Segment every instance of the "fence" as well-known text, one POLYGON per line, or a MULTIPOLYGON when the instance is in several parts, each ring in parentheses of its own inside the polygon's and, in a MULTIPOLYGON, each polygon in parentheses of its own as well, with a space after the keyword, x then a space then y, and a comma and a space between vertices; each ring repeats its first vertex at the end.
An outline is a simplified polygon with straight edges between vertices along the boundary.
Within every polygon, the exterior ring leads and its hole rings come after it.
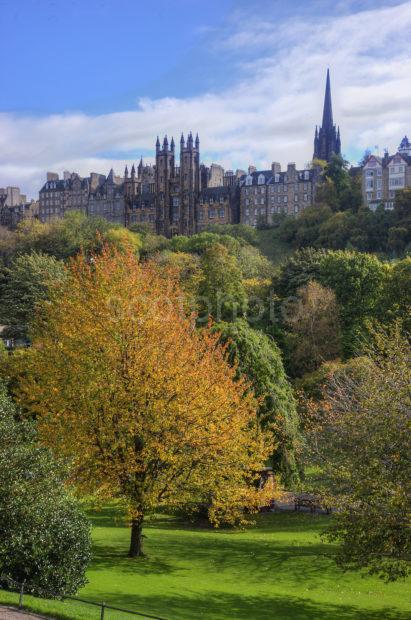
MULTIPOLYGON (((132 610, 109 605, 104 602, 98 602, 72 596, 56 597, 50 594, 49 593, 48 598, 72 601, 79 603, 85 604, 100 608, 100 620, 104 620, 106 616, 106 611, 114 611, 148 620, 166 620, 165 618, 145 613, 132 610)), ((19 598, 18 609, 22 610, 25 609, 24 604, 24 595, 31 594, 28 582, 18 583, 6 575, 0 575, 0 584, 7 584, 9 591, 17 593, 19 598)))

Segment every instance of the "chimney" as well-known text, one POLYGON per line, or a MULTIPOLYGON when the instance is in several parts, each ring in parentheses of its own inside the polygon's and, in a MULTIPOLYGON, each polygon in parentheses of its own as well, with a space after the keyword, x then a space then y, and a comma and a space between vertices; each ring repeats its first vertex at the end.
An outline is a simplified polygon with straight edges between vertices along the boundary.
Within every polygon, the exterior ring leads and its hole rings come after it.
POLYGON ((47 181, 57 181, 59 180, 59 176, 57 173, 51 172, 47 172, 47 178, 46 176, 47 181))
POLYGON ((277 162, 272 162, 271 168, 273 174, 279 174, 281 171, 281 164, 277 162))

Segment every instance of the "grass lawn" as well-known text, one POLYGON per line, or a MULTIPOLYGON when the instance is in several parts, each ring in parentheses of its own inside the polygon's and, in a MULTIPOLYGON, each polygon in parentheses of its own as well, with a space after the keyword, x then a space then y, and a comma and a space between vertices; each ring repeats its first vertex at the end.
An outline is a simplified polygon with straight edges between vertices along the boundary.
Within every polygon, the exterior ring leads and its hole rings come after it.
MULTIPOLYGON (((147 559, 135 561, 125 557, 130 533, 114 509, 91 513, 94 525, 94 558, 88 573, 89 582, 79 595, 85 598, 159 615, 170 620, 193 620, 199 618, 210 620, 260 620, 264 619, 283 620, 403 620, 410 618, 410 588, 404 582, 386 585, 377 578, 362 578, 356 573, 343 573, 332 563, 333 547, 322 542, 318 536, 328 517, 289 513, 259 515, 256 527, 241 531, 199 529, 163 516, 158 517, 145 527, 147 559)), ((31 601, 31 608, 60 617, 86 620, 99 617, 98 609, 67 602, 31 601)), ((106 620, 126 620, 127 615, 107 611, 106 620)), ((4 601, 17 596, 0 592, 0 601, 4 601)))

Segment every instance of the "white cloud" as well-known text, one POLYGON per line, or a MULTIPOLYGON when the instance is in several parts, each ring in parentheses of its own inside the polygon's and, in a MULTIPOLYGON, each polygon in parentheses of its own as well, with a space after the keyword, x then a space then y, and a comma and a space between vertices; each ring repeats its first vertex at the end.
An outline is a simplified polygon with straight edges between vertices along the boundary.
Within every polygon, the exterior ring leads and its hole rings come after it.
POLYGON ((351 157, 376 144, 394 149, 406 131, 410 132, 411 60, 409 53, 409 33, 411 29, 411 1, 398 5, 330 18, 279 23, 263 20, 246 20, 237 14, 224 38, 215 33, 209 47, 220 45, 220 55, 228 55, 228 62, 241 63, 241 75, 235 86, 218 93, 209 93, 186 99, 169 98, 140 100, 135 110, 95 116, 70 113, 39 118, 0 114, 0 185, 18 184, 33 197, 37 194, 47 170, 76 170, 85 175, 92 171, 107 172, 112 165, 118 173, 125 167, 127 151, 153 151, 157 134, 174 135, 178 146, 180 131, 199 131, 203 160, 220 160, 227 167, 244 167, 252 162, 266 167, 274 160, 285 164, 294 160, 300 167, 311 158, 314 126, 321 122, 322 102, 326 66, 331 67, 335 121, 341 125, 343 151, 351 157), (108 152, 119 153, 120 160, 103 155, 108 152))

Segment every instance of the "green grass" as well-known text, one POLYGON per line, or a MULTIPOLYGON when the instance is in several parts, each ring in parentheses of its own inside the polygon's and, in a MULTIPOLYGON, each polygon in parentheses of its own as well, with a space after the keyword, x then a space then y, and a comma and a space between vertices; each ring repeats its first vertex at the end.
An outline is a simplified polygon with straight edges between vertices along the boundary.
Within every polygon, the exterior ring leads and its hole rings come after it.
MULTIPOLYGON (((85 598, 158 615, 171 620, 193 620, 197 618, 211 620, 260 620, 264 619, 283 620, 404 620, 410 617, 409 588, 404 582, 386 585, 377 578, 363 578, 356 573, 342 573, 333 562, 333 547, 322 542, 319 535, 328 517, 289 513, 260 515, 256 526, 243 531, 200 529, 164 516, 157 517, 145 527, 147 559, 133 560, 126 557, 129 533, 113 508, 93 513, 94 558, 88 573, 89 582, 79 595, 85 598)), ((98 610, 74 603, 31 600, 30 608, 60 617, 81 619, 98 618, 98 610)), ((106 615, 107 620, 124 619, 128 616, 112 612, 106 615)), ((1 600, 11 596, 15 595, 1 593, 1 600)))

